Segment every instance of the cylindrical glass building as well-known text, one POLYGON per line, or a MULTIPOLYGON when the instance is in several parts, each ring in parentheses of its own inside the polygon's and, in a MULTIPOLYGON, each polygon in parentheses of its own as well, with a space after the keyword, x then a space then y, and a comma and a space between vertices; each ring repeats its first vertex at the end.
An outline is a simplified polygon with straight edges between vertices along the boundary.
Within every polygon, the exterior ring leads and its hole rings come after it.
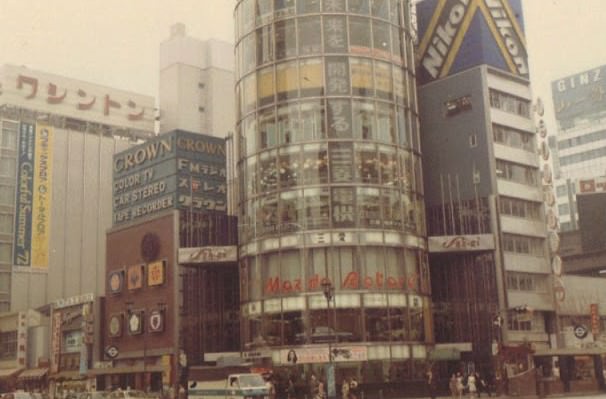
POLYGON ((242 313, 242 347, 271 353, 273 366, 300 367, 318 372, 329 361, 335 365, 337 382, 354 375, 366 383, 420 379, 426 371, 427 346, 433 342, 432 336, 417 109, 409 0, 240 0, 236 4, 237 116, 239 193, 240 261, 242 313))

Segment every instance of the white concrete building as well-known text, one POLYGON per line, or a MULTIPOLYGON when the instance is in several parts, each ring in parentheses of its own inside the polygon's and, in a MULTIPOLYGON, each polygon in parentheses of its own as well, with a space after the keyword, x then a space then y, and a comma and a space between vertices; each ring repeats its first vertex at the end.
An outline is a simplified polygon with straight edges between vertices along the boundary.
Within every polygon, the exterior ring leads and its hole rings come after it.
POLYGON ((186 35, 185 25, 179 23, 172 26, 170 38, 160 45, 160 79, 159 98, 161 106, 160 121, 160 132, 162 133, 178 129, 198 133, 202 133, 224 138, 234 129, 235 111, 234 80, 234 49, 233 44, 213 39, 203 41, 186 35))
POLYGON ((112 155, 127 148, 131 145, 153 135, 155 99, 151 97, 11 65, 3 65, 0 71, 0 312, 25 310, 38 307, 59 299, 87 293, 102 295, 105 291, 105 232, 112 223, 112 155))

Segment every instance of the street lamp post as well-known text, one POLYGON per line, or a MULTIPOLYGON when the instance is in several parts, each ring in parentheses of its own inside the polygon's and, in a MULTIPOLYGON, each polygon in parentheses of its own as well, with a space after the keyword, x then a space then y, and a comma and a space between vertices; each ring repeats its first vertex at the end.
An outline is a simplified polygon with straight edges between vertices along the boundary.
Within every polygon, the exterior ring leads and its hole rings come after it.
POLYGON ((329 363, 326 372, 326 381, 328 398, 332 398, 336 397, 335 378, 335 374, 332 350, 331 343, 334 338, 336 343, 336 336, 334 326, 331 326, 330 317, 330 303, 334 296, 334 287, 330 281, 326 278, 321 284, 324 296, 327 302, 327 328, 332 329, 332 337, 329 337, 328 342, 328 357, 329 363))

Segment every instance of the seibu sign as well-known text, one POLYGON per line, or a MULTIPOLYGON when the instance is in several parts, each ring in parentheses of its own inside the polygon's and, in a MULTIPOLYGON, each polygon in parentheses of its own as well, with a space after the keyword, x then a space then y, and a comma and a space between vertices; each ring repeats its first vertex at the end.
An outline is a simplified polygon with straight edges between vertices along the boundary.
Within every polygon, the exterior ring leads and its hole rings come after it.
POLYGON ((434 236, 428 238, 428 247, 430 253, 451 252, 462 252, 483 251, 494 250, 495 246, 494 242, 494 238, 492 234, 480 234, 478 235, 468 235, 446 236, 434 236))
MULTIPOLYGON (((399 290, 418 288, 419 276, 415 273, 409 276, 386 276, 382 273, 378 272, 373 276, 363 276, 356 272, 349 272, 342 282, 340 288, 343 289, 364 289, 381 288, 399 290)), ((264 286, 264 294, 271 294, 301 292, 311 291, 321 289, 323 282, 329 280, 317 274, 306 280, 300 278, 289 280, 283 280, 279 277, 272 277, 268 278, 264 286)))

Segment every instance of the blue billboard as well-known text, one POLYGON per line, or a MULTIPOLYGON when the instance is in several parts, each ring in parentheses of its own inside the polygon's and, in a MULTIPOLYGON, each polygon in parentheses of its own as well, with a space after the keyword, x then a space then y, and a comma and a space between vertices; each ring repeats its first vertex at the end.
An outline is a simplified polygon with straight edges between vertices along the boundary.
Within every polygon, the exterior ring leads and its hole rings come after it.
POLYGON ((528 59, 523 29, 522 8, 520 0, 426 0, 417 4, 417 19, 420 42, 418 48, 418 64, 417 71, 420 85, 476 66, 486 64, 528 78, 528 59))
POLYGON ((552 94, 555 116, 562 129, 573 127, 577 122, 578 119, 592 120, 606 112, 606 64, 598 67, 559 79, 551 83, 552 94))
POLYGON ((189 209, 193 211, 215 213, 227 213, 226 148, 225 139, 181 131, 174 131, 156 137, 144 143, 117 154, 113 157, 113 226, 125 223, 171 208, 189 209))

